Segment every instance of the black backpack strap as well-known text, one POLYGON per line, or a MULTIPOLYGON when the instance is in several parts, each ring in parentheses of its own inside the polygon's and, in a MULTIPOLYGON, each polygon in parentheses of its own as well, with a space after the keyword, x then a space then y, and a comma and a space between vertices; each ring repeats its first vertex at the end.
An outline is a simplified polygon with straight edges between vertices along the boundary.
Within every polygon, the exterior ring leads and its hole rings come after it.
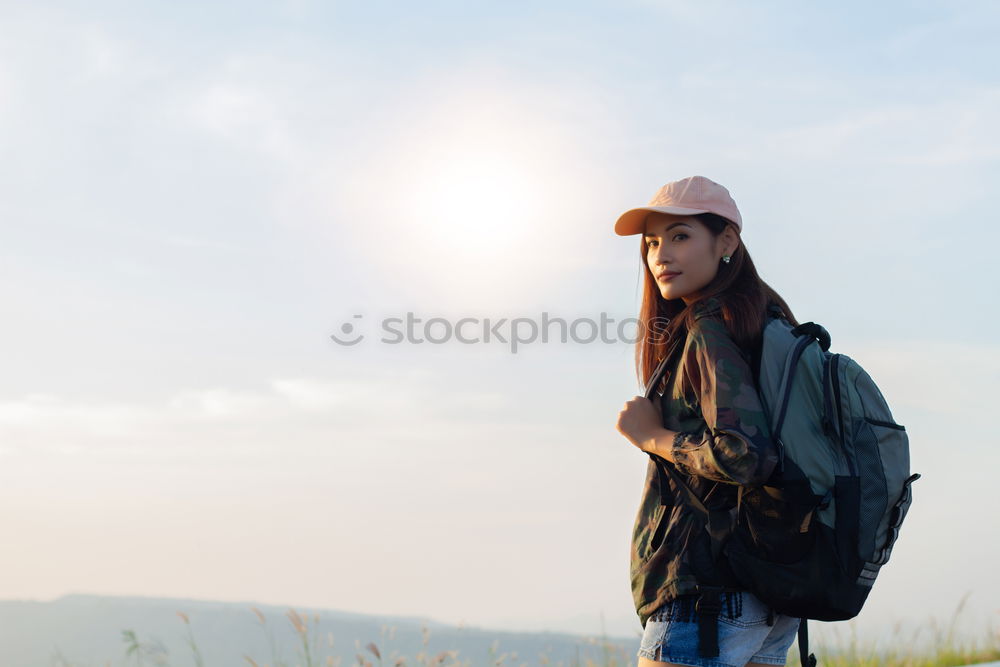
POLYGON ((839 439, 839 426, 834 426, 835 417, 833 407, 833 402, 832 393, 830 389, 830 373, 831 359, 827 358, 823 364, 823 416, 821 421, 824 434, 839 439))
POLYGON ((722 605, 722 595, 726 588, 720 586, 699 584, 698 588, 699 592, 695 607, 697 616, 699 643, 699 655, 703 657, 719 657, 718 632, 718 618, 722 605))
MULTIPOLYGON (((677 338, 670 346, 667 353, 654 370, 644 390, 644 397, 651 401, 657 400, 659 396, 656 390, 662 377, 675 354, 681 349, 681 339, 677 338)), ((672 505, 666 491, 669 485, 664 467, 661 463, 662 459, 651 453, 647 453, 657 465, 657 478, 662 505, 672 505)))
POLYGON ((652 373, 644 391, 644 395, 647 399, 652 400, 657 396, 656 388, 662 378, 662 376, 675 353, 681 349, 682 339, 679 337, 670 344, 667 352, 652 373))
POLYGON ((818 662, 814 654, 810 654, 808 648, 808 638, 807 619, 802 617, 798 631, 798 643, 800 658, 800 662, 803 667, 815 667, 818 662))

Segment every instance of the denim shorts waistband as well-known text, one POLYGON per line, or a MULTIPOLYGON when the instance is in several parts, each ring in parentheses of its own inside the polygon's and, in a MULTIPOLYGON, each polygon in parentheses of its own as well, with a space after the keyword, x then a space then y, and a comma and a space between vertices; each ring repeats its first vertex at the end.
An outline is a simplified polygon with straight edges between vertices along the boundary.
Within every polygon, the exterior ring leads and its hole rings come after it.
MULTIPOLYGON (((697 618, 696 605, 699 594, 686 594, 675 598, 661 605, 654 614, 658 620, 668 620, 678 622, 695 622, 697 618)), ((720 617, 725 617, 731 619, 739 618, 742 614, 743 598, 743 591, 721 592, 721 604, 720 617)))

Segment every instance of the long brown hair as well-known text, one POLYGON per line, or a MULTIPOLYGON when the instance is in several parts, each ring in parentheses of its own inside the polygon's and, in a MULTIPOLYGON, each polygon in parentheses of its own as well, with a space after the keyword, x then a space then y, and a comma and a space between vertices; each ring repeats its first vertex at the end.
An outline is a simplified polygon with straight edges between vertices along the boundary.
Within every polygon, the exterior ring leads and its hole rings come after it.
MULTIPOLYGON (((759 344, 769 304, 777 304, 792 327, 799 324, 783 298, 760 277, 741 237, 729 263, 720 263, 715 278, 700 291, 697 299, 687 306, 682 299, 667 300, 663 298, 647 260, 647 243, 644 233, 641 237, 640 254, 644 276, 644 285, 639 317, 639 338, 636 344, 636 365, 638 379, 645 385, 675 337, 684 336, 694 323, 694 307, 709 297, 715 297, 720 303, 722 320, 733 339, 743 350, 750 350, 759 344)), ((729 223, 725 218, 712 213, 701 213, 693 216, 703 223, 714 237, 718 237, 729 223)))

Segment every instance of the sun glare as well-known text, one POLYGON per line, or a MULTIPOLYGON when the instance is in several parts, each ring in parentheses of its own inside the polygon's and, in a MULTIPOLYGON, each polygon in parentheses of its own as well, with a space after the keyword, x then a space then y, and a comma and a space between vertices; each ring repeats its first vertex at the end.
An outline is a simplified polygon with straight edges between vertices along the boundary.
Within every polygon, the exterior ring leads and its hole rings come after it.
POLYGON ((519 163, 513 156, 484 155, 471 153, 453 153, 414 183, 414 198, 413 221, 431 245, 438 248, 461 249, 472 256, 481 259, 505 255, 513 248, 527 242, 532 228, 539 223, 543 200, 536 181, 529 178, 528 165, 519 163))
MULTIPOLYGON (((586 219, 588 183, 595 183, 590 162, 581 157, 580 145, 562 123, 532 111, 531 104, 511 104, 500 94, 479 95, 474 91, 465 96, 451 96, 427 105, 409 105, 406 121, 381 138, 380 146, 355 166, 347 193, 359 219, 364 221, 351 241, 360 251, 356 255, 406 280, 396 286, 402 292, 418 292, 456 301, 488 299, 494 306, 507 299, 520 303, 539 291, 537 285, 551 280, 556 267, 571 265, 592 250, 577 238, 568 245, 564 238, 586 219)), ((468 89, 463 83, 451 89, 468 89)))

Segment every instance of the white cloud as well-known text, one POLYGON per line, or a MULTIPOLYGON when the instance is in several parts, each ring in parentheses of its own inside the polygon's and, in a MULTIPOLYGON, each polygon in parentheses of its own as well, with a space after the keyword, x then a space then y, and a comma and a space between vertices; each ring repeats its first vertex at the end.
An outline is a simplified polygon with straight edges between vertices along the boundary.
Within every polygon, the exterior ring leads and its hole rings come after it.
POLYGON ((375 392, 373 387, 347 383, 326 382, 303 378, 299 379, 273 380, 272 386, 279 396, 283 396, 292 405, 303 410, 322 410, 344 405, 360 398, 373 396, 375 392))
POLYGON ((251 391, 222 387, 180 390, 160 401, 94 400, 36 393, 0 403, 0 425, 8 452, 25 447, 59 448, 62 452, 81 451, 82 442, 91 447, 118 447, 122 442, 153 449, 166 444, 176 451, 195 442, 222 443, 229 437, 252 432, 261 443, 276 443, 274 433, 301 434, 304 439, 366 433, 372 438, 397 438, 401 432, 415 438, 420 433, 434 432, 448 438, 468 428, 468 420, 497 414, 508 405, 509 396, 494 390, 475 391, 463 386, 449 385, 446 376, 411 367, 386 376, 376 371, 369 380, 328 380, 306 377, 273 379, 265 391, 251 391))
POLYGON ((191 98, 186 102, 185 117, 200 129, 241 147, 256 150, 268 157, 293 163, 301 154, 301 149, 289 125, 283 102, 288 97, 276 89, 270 89, 259 84, 247 84, 223 80, 210 82, 200 89, 190 92, 191 98))
POLYGON ((149 421, 153 413, 148 407, 120 402, 103 402, 71 401, 54 394, 32 393, 18 399, 0 402, 0 425, 17 429, 32 428, 43 432, 80 430, 90 434, 107 435, 119 435, 130 431, 149 421))
POLYGON ((82 56, 79 63, 81 79, 84 81, 116 76, 124 72, 132 55, 131 50, 125 42, 112 36, 105 27, 98 23, 88 23, 73 26, 72 30, 76 35, 79 42, 77 47, 82 56))
POLYGON ((265 395, 234 391, 227 388, 212 388, 201 390, 182 391, 170 398, 166 404, 167 410, 178 415, 193 417, 227 418, 245 416, 253 414, 263 414, 272 404, 272 398, 265 395))

